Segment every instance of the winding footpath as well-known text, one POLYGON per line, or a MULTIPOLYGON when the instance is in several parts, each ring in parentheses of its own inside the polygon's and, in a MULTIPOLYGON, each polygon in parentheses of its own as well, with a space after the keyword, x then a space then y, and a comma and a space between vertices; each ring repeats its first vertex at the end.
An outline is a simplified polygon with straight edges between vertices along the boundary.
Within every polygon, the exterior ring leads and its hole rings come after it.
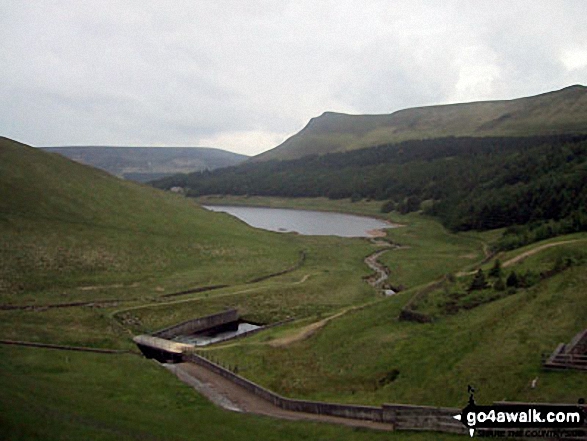
POLYGON ((508 267, 514 264, 523 260, 528 257, 546 249, 562 245, 578 242, 584 242, 586 239, 576 239, 572 240, 569 240, 550 243, 542 245, 527 251, 515 257, 504 262, 502 266, 504 267, 508 267))
MULTIPOLYGON (((522 261, 527 258, 542 251, 550 248, 577 242, 583 242, 587 241, 586 239, 572 239, 574 240, 569 240, 554 242, 538 246, 520 254, 506 261, 502 265, 502 267, 506 268, 511 266, 517 263, 522 261)), ((474 270, 472 271, 465 271, 459 272, 455 275, 458 277, 473 275, 478 271, 474 270)))

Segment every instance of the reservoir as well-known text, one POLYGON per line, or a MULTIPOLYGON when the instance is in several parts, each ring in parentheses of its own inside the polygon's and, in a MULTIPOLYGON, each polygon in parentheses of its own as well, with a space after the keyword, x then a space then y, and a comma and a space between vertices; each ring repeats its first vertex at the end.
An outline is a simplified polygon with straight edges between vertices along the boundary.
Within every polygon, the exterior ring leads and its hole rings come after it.
POLYGON ((228 213, 257 228, 279 232, 294 232, 304 235, 351 237, 372 237, 377 235, 377 230, 394 227, 390 223, 373 218, 346 214, 305 210, 255 207, 213 205, 215 206, 203 206, 208 210, 228 213))

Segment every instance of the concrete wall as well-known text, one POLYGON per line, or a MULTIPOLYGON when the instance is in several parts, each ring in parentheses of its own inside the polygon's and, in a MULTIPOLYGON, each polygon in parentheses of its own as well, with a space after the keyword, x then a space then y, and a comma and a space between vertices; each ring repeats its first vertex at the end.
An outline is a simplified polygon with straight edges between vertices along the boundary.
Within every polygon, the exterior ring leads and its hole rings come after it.
POLYGON ((182 354, 172 353, 174 352, 169 352, 163 349, 157 348, 150 346, 137 343, 139 349, 146 358, 150 359, 154 359, 161 363, 177 363, 182 362, 183 358, 182 354))
POLYGON ((251 336, 265 330, 286 324, 295 320, 291 318, 282 321, 267 325, 262 326, 258 328, 235 335, 231 337, 225 338, 217 343, 224 343, 231 340, 240 339, 251 336))
POLYGON ((285 398, 254 383, 204 358, 192 353, 187 353, 183 356, 185 360, 202 366, 226 378, 235 384, 242 387, 260 397, 283 409, 292 411, 357 419, 384 422, 383 417, 383 409, 379 407, 348 405, 299 400, 285 398))
POLYGON ((380 407, 329 403, 285 398, 254 383, 206 359, 195 354, 185 354, 184 360, 203 366, 264 399, 285 410, 300 412, 387 423, 394 426, 395 430, 426 430, 466 434, 466 429, 462 424, 452 417, 460 413, 461 409, 422 406, 400 405, 387 404, 380 407))
MULTIPOLYGON (((334 416, 352 419, 367 420, 391 424, 395 430, 432 431, 468 435, 468 431, 464 425, 452 417, 461 413, 461 409, 456 408, 395 404, 385 404, 381 407, 338 404, 285 398, 254 383, 196 354, 185 352, 183 360, 200 365, 240 386, 280 408, 291 411, 334 416)), ((533 403, 495 402, 500 405, 525 404, 529 405, 533 403)), ((572 439, 587 441, 587 436, 572 439)))
POLYGON ((190 320, 184 322, 158 331, 151 335, 161 338, 170 339, 180 335, 187 335, 206 329, 232 322, 237 321, 239 317, 237 309, 232 309, 220 313, 190 320))

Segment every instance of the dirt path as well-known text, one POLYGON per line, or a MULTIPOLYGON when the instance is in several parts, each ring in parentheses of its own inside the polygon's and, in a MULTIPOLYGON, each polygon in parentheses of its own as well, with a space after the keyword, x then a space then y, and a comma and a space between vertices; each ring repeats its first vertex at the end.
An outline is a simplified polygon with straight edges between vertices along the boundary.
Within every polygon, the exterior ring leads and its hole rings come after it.
MULTIPOLYGON (((583 239, 574 239, 571 240, 556 242, 542 245, 527 251, 523 253, 508 260, 502 264, 502 267, 508 267, 525 259, 526 258, 546 249, 558 246, 576 242, 583 242, 587 240, 583 239)), ((476 274, 477 270, 465 272, 458 272, 455 276, 460 277, 476 274)))
POLYGON ((353 308, 348 308, 338 313, 319 321, 306 326, 294 334, 271 341, 268 344, 273 347, 280 347, 287 346, 293 343, 304 340, 310 337, 325 326, 329 322, 347 313, 348 311, 356 309, 356 307, 351 307, 353 308))
MULTIPOLYGON (((345 309, 338 313, 319 321, 306 326, 294 334, 271 341, 269 344, 274 347, 280 347, 287 346, 293 343, 307 339, 325 326, 329 322, 343 315, 352 310, 357 309, 357 307, 351 307, 345 309)), ((365 264, 375 272, 375 275, 368 278, 367 282, 376 289, 382 288, 381 286, 389 276, 389 272, 388 268, 376 261, 381 255, 395 247, 387 242, 378 242, 372 241, 376 244, 383 244, 387 249, 380 250, 371 254, 364 259, 365 264)), ((302 283, 306 281, 309 275, 305 275, 298 283, 302 283)))
POLYGON ((305 274, 299 281, 291 283, 293 284, 291 285, 296 285, 301 284, 306 282, 310 276, 310 274, 305 274))
POLYGON ((392 425, 364 420, 359 420, 290 411, 284 410, 238 386, 221 376, 193 363, 183 363, 172 365, 163 365, 172 372, 182 381, 190 385, 220 407, 228 410, 268 416, 276 418, 292 420, 306 420, 357 427, 389 431, 393 430, 392 425))
POLYGON ((521 261, 526 258, 539 252, 546 249, 566 244, 578 242, 585 241, 585 239, 573 239, 575 240, 570 240, 546 244, 532 249, 521 254, 503 263, 502 267, 507 267, 521 261))

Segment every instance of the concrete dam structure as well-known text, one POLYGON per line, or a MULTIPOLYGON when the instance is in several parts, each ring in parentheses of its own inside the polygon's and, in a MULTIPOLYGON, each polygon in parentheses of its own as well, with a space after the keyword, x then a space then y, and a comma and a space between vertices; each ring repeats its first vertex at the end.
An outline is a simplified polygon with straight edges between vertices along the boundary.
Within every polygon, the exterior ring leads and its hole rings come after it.
POLYGON ((132 339, 147 358, 153 358, 162 363, 178 363, 183 361, 182 354, 189 350, 199 346, 226 341, 235 338, 239 338, 250 335, 267 328, 242 321, 236 309, 230 309, 216 314, 192 319, 157 331, 150 335, 138 335, 132 339), (242 325, 247 325, 242 332, 242 325))
POLYGON ((229 309, 229 310, 219 313, 203 317, 192 319, 155 332, 154 331, 153 336, 170 340, 178 336, 193 334, 197 332, 201 332, 212 328, 234 322, 239 320, 239 315, 237 309, 229 309))
MULTIPOLYGON (((308 415, 314 415, 318 418, 338 418, 338 424, 356 425, 358 421, 376 425, 378 430, 392 430, 429 431, 468 435, 465 425, 455 419, 455 415, 460 414, 461 410, 457 408, 398 404, 384 404, 380 406, 372 406, 321 402, 287 398, 265 388, 210 360, 195 352, 195 346, 168 340, 160 336, 167 335, 174 337, 184 332, 200 331, 238 320, 239 316, 237 310, 229 310, 221 313, 188 321, 158 332, 153 335, 139 335, 133 339, 144 355, 164 363, 184 363, 197 366, 226 380, 234 387, 235 386, 282 410, 308 415)), ((575 338, 570 346, 574 348, 583 346, 587 334, 583 333, 575 338)), ((493 404, 505 405, 532 404, 537 403, 513 403, 501 402, 493 404)), ((584 441, 587 437, 580 436, 572 439, 584 441)), ((584 424, 582 430, 587 429, 584 424)), ((252 332, 264 329, 260 328, 252 332)))

